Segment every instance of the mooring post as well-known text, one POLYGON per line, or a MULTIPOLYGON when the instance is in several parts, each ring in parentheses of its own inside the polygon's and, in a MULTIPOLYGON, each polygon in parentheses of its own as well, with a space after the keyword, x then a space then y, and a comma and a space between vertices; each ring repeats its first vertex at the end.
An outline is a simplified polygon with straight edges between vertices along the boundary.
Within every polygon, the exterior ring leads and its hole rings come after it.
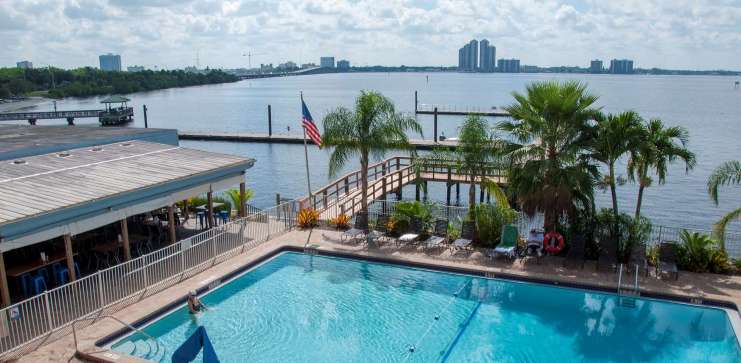
POLYGON ((146 106, 147 105, 143 105, 143 112, 144 118, 145 128, 148 128, 147 109, 148 110, 146 106))
POLYGON ((67 120, 69 126, 74 126, 74 118, 72 117, 68 117, 67 120))
POLYGON ((456 199, 459 200, 460 200, 460 183, 456 183, 456 199))
POLYGON ((438 121, 437 123, 438 117, 438 110, 436 106, 434 109, 434 142, 437 143, 438 141, 438 126, 437 128, 438 121))
POLYGON ((272 122, 271 109, 271 105, 268 105, 268 120, 269 132, 269 136, 272 136, 272 122))
POLYGON ((418 108, 418 102, 417 91, 415 91, 415 113, 417 112, 418 108))
POLYGON ((36 121, 38 120, 35 119, 28 119, 29 126, 30 125, 36 125, 36 121))
POLYGON ((450 200, 451 202, 451 192, 452 184, 451 177, 452 177, 451 173, 451 169, 448 169, 447 182, 446 181, 447 193, 447 205, 449 206, 451 205, 450 200))
POLYGON ((415 199, 416 201, 420 201, 420 188, 419 184, 416 184, 415 187, 416 187, 415 192, 415 199))
POLYGON ((483 203, 484 201, 484 191, 482 187, 480 187, 480 203, 483 203))

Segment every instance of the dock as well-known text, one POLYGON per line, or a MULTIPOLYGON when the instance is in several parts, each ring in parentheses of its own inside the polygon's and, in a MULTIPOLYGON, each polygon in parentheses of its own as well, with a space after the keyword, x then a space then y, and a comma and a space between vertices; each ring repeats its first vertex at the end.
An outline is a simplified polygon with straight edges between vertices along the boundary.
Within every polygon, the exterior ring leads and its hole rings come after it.
POLYGON ((104 125, 115 124, 130 121, 133 116, 133 108, 127 107, 125 108, 119 108, 108 110, 83 110, 61 111, 24 112, 6 112, 0 113, 0 121, 27 120, 30 125, 36 125, 38 119, 66 119, 69 125, 74 125, 74 118, 98 118, 100 123, 104 125))
POLYGON ((424 104, 420 105, 418 99, 418 92, 415 90, 415 114, 435 115, 435 123, 436 121, 436 115, 443 115, 466 116, 473 114, 481 116, 496 117, 510 117, 509 113, 496 107, 486 108, 475 106, 468 106, 424 104))
MULTIPOLYGON (((178 131, 179 139, 184 140, 211 141, 246 142, 247 143, 265 143, 288 144, 303 144, 304 140, 302 135, 276 135, 249 133, 220 133, 208 132, 186 131, 178 131)), ((437 145, 431 140, 410 140, 410 143, 418 150, 431 150, 437 145)), ((457 141, 441 141, 436 144, 447 146, 454 149, 457 145, 457 141)))

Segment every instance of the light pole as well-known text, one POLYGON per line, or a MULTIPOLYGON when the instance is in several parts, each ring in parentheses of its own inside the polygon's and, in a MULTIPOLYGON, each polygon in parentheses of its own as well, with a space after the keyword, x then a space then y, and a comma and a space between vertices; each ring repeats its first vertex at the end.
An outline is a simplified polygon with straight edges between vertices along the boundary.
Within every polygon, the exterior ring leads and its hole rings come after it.
POLYGON ((53 89, 57 88, 56 87, 55 85, 54 74, 54 70, 53 66, 50 65, 44 62, 39 62, 46 65, 50 67, 52 77, 53 89))

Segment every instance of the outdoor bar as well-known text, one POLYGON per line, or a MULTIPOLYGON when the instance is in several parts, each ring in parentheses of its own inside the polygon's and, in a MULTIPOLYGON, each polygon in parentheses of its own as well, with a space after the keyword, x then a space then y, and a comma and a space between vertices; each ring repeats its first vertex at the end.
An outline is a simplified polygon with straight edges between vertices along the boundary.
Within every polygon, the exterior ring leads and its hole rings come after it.
MULTIPOLYGON (((236 186, 245 191, 245 171, 253 165, 255 159, 182 148, 177 146, 135 140, 79 148, 3 161, 0 165, 0 286, 0 295, 4 307, 52 288, 74 281, 83 272, 94 272, 103 267, 119 263, 163 245, 171 244, 196 233, 196 228, 183 228, 183 222, 189 218, 187 199, 205 195, 209 203, 201 207, 192 206, 195 212, 200 207, 201 229, 215 226, 213 193, 236 186)), ((243 196, 240 205, 234 207, 244 216, 246 203, 243 196)))

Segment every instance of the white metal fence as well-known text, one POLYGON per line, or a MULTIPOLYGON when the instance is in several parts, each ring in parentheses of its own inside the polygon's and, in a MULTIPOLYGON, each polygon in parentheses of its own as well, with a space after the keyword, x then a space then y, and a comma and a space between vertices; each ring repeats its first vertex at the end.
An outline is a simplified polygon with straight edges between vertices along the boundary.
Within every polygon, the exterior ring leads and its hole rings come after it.
MULTIPOLYGON (((70 333, 72 322, 80 318, 111 314, 213 266, 262 244, 270 239, 291 229, 295 224, 297 211, 295 202, 289 202, 228 223, 153 252, 90 275, 73 282, 45 292, 32 298, 0 310, 0 359, 5 361, 13 359, 70 333)), ((77 327, 83 327, 95 321, 81 322, 77 327)))

